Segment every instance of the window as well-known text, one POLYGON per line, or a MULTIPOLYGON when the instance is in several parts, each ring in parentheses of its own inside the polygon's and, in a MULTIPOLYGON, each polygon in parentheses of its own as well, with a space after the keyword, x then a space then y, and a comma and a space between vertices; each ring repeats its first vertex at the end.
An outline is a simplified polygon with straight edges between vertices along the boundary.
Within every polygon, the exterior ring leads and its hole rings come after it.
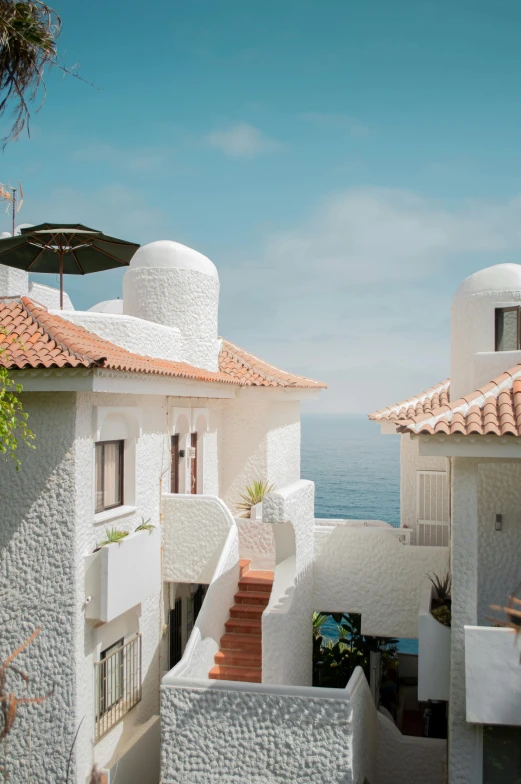
POLYGON ((124 441, 108 441, 95 443, 96 485, 95 513, 123 505, 123 467, 124 441))
POLYGON ((513 351, 521 349, 521 330, 520 307, 509 307, 507 308, 497 308, 495 311, 495 351, 513 351))
POLYGON ((95 665, 97 704, 96 709, 96 739, 100 738, 105 734, 129 712, 141 699, 142 674, 141 669, 141 634, 137 634, 133 639, 126 643, 121 639, 103 651, 99 661, 95 665))

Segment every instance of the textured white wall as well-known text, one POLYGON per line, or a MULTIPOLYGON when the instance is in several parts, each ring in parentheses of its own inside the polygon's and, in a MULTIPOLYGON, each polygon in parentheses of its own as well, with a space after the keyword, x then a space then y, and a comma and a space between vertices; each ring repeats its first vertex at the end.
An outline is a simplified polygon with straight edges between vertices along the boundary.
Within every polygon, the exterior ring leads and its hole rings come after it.
POLYGON ((407 736, 402 735, 395 725, 384 715, 378 712, 378 727, 377 784, 439 784, 444 781, 444 776, 447 747, 446 740, 407 736))
POLYGON ((84 556, 91 552, 103 536, 106 527, 133 532, 143 517, 155 525, 159 525, 160 475, 168 465, 168 440, 165 434, 166 404, 165 399, 143 396, 83 393, 78 395, 75 450, 76 464, 76 534, 75 565, 76 610, 78 621, 76 628, 76 727, 84 716, 75 749, 78 762, 78 782, 83 784, 93 760, 94 716, 95 712, 93 678, 94 662, 99 660, 100 652, 121 638, 130 639, 138 630, 142 635, 142 662, 143 694, 142 701, 94 747, 94 760, 102 767, 117 758, 123 749, 127 748, 133 737, 139 737, 138 725, 158 713, 158 698, 160 671, 160 597, 159 592, 113 621, 96 628, 82 619, 85 596, 84 577, 84 556), (134 507, 126 515, 106 522, 97 523, 94 513, 94 406, 136 408, 141 424, 141 435, 135 444, 135 486, 134 507))
POLYGON ((55 311, 57 314, 70 321, 81 326, 107 340, 132 352, 153 357, 177 361, 183 359, 183 352, 182 337, 179 330, 130 316, 82 311, 55 311))
POLYGON ((322 784, 326 782, 341 784, 354 784, 350 751, 352 730, 352 706, 341 691, 308 689, 305 697, 291 691, 270 693, 268 686, 255 689, 255 684, 241 684, 240 690, 218 684, 210 688, 198 688, 189 680, 179 689, 168 683, 170 675, 164 679, 161 691, 162 745, 162 784, 267 784, 322 784))
POLYGON ((418 616, 423 583, 427 572, 441 574, 447 572, 449 561, 449 548, 405 546, 383 528, 374 527, 358 528, 339 526, 332 528, 316 526, 314 538, 313 586, 313 609, 320 611, 338 611, 362 613, 362 631, 369 635, 414 638, 418 637, 418 616))
POLYGON ((300 405, 298 401, 281 402, 273 400, 270 389, 247 389, 239 392, 237 398, 222 404, 222 427, 219 441, 220 449, 220 464, 221 496, 234 511, 240 495, 248 484, 257 479, 269 481, 279 488, 298 480, 300 476, 300 405))
POLYGON ((183 338, 183 360, 193 365, 215 371, 218 369, 218 321, 219 283, 218 278, 190 269, 137 267, 128 269, 123 279, 123 294, 125 314, 179 329, 183 338))
POLYGON ((163 577, 165 581, 195 583, 209 583, 216 567, 230 529, 236 527, 230 511, 218 497, 198 495, 184 495, 164 494, 162 499, 163 511, 163 577))
POLYGON ((4 265, 0 265, 0 296, 24 296, 28 294, 29 286, 28 273, 22 270, 18 270, 4 265))
POLYGON ((521 644, 513 629, 467 626, 465 630, 466 720, 483 724, 492 724, 521 726, 521 673, 520 658, 521 644))
POLYGON ((400 497, 401 525, 416 529, 417 519, 417 505, 418 471, 447 471, 447 459, 443 457, 419 456, 419 439, 412 438, 410 434, 403 434, 400 440, 400 497))
POLYGON ((271 403, 269 411, 267 442, 267 477, 278 487, 283 487, 292 484, 300 479, 300 444, 301 440, 300 417, 300 401, 279 402, 275 401, 271 403))
MULTIPOLYGON (((60 294, 59 289, 30 281, 29 282, 28 296, 36 302, 43 305, 49 309, 59 309, 60 305, 60 294)), ((64 290, 63 299, 64 310, 71 311, 75 310, 68 294, 64 290)))
POLYGON ((241 559, 247 559, 251 560, 250 569, 273 570, 275 566, 275 544, 272 526, 262 521, 247 519, 235 518, 239 536, 239 547, 241 559))
POLYGON ((521 562, 519 556, 521 549, 521 461, 496 460, 488 462, 480 462, 478 472, 478 556, 479 560, 478 573, 478 624, 490 625, 488 618, 497 614, 492 611, 490 605, 503 606, 521 581, 521 562), (503 527, 501 531, 495 531, 495 517, 497 513, 503 514, 503 527))
POLYGON ((465 625, 477 625, 478 577, 478 462, 472 459, 451 458, 452 497, 452 535, 451 540, 452 594, 451 659, 449 725, 449 784, 480 784, 482 774, 482 757, 480 731, 466 723, 465 648, 465 625))
POLYGON ((47 784, 65 780, 66 765, 75 730, 75 647, 74 630, 77 623, 74 540, 75 534, 75 395, 26 394, 22 397, 31 428, 36 435, 35 450, 18 447, 23 468, 17 473, 12 464, 0 460, 0 480, 2 503, 2 521, 0 528, 0 659, 5 660, 39 625, 43 628, 40 635, 16 662, 32 678, 28 690, 19 678, 10 678, 9 685, 18 696, 39 696, 55 688, 54 696, 40 705, 21 706, 7 746, 7 768, 11 782, 26 782, 29 775, 29 760, 33 780, 47 784))
POLYGON ((295 554, 283 553, 284 561, 277 552, 274 584, 269 604, 262 617, 263 655, 262 666, 262 683, 296 684, 310 685, 312 676, 312 636, 310 632, 312 615, 313 567, 314 484, 307 480, 300 480, 265 496, 263 503, 263 521, 274 524, 276 550, 281 544, 286 550, 288 538, 284 535, 278 538, 277 528, 292 526, 294 534, 295 554), (288 639, 292 639, 292 644, 288 645, 288 639))

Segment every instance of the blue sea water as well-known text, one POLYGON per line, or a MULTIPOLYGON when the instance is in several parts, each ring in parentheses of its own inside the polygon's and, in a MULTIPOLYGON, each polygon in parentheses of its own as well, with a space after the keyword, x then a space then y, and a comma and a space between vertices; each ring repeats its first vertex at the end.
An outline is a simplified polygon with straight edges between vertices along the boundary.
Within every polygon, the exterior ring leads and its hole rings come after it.
MULTIPOLYGON (((377 424, 360 415, 320 415, 302 414, 301 476, 313 480, 316 486, 315 517, 323 518, 378 519, 399 527, 400 517, 400 496, 399 435, 382 435, 377 424)), ((398 648, 401 652, 417 653, 417 640, 400 640, 398 648)), ((334 639, 338 637, 336 625, 331 619, 322 628, 324 636, 334 639)))

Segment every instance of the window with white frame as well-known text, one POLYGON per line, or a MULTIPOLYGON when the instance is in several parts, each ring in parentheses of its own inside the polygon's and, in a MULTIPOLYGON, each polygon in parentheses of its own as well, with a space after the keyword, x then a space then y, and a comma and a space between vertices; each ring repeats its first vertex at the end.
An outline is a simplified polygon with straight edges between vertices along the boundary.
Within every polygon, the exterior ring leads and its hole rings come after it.
POLYGON ((124 440, 119 440, 99 442, 95 443, 95 509, 96 513, 123 505, 124 499, 124 440))

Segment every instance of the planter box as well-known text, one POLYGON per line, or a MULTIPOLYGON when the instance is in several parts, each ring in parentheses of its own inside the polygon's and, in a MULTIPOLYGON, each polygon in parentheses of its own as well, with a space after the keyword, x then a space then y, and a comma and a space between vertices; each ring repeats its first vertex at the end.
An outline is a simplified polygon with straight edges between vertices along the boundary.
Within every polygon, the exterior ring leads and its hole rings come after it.
POLYGON ((160 556, 161 534, 160 528, 156 527, 151 531, 142 531, 131 534, 119 543, 106 545, 97 552, 85 557, 85 589, 86 603, 85 616, 90 619, 105 622, 109 622, 154 594, 160 592, 161 576, 160 556))
POLYGON ((430 612, 432 597, 432 587, 430 583, 423 590, 420 606, 418 625, 419 651, 418 664, 418 697, 419 701, 436 700, 448 701, 450 688, 450 667, 451 629, 437 621, 430 612))

